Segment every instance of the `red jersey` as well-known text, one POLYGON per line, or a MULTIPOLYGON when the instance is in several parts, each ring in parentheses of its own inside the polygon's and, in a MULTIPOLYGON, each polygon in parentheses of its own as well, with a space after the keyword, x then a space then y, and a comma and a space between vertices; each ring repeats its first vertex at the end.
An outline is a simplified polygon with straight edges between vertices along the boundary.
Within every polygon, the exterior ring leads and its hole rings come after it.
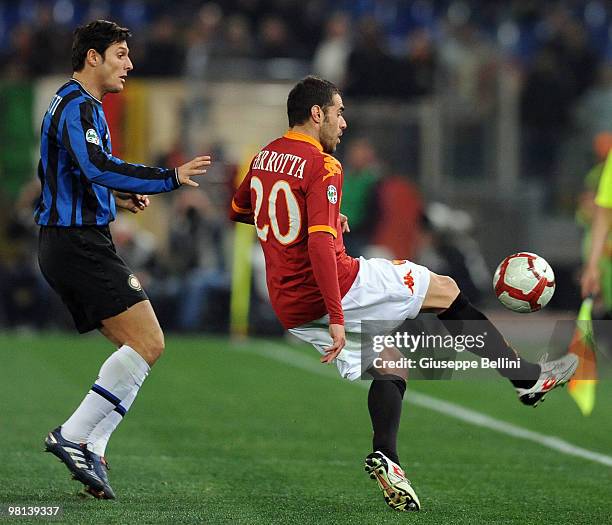
POLYGON ((267 284, 272 306, 284 327, 293 328, 321 317, 327 313, 323 295, 315 279, 308 249, 308 235, 314 232, 329 232, 334 238, 339 288, 341 297, 347 293, 356 278, 359 268, 358 260, 347 256, 343 242, 339 216, 343 177, 341 162, 324 152, 320 143, 308 135, 290 131, 262 149, 251 163, 249 171, 233 197, 231 219, 254 224, 265 256, 267 284))

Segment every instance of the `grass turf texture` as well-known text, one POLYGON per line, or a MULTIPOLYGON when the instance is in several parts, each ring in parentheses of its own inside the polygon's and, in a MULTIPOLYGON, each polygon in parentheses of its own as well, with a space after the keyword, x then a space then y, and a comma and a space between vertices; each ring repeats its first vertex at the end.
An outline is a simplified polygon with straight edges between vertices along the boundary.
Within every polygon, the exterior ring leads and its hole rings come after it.
MULTIPOLYGON (((64 421, 85 394, 110 348, 101 336, 83 337, 50 334, 39 336, 0 335, 0 444, 0 504, 61 505, 65 523, 402 523, 607 523, 612 515, 611 468, 550 450, 536 444, 477 427, 406 403, 400 433, 400 455, 424 507, 419 514, 401 514, 387 508, 375 484, 363 471, 363 459, 370 450, 370 425, 366 407, 367 389, 340 380, 330 366, 322 376, 263 356, 260 352, 296 352, 316 365, 317 357, 311 348, 279 349, 285 343, 258 341, 232 345, 227 339, 200 337, 167 337, 167 351, 146 382, 129 415, 113 436, 107 452, 111 465, 110 479, 119 497, 115 502, 79 498, 79 483, 70 480, 68 470, 49 454, 42 454, 44 433, 64 421)), ((590 418, 583 418, 565 391, 554 391, 538 409, 520 406, 513 391, 505 382, 492 380, 483 382, 437 381, 409 383, 409 388, 452 401, 532 430, 561 437, 574 444, 606 454, 612 454, 611 383, 599 384, 597 407, 590 418)))

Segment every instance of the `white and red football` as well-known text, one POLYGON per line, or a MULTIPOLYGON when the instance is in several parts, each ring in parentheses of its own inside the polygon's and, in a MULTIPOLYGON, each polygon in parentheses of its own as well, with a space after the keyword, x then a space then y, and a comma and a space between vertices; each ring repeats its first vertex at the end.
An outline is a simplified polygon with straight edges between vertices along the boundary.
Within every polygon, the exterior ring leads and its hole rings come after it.
POLYGON ((500 263, 495 272, 493 282, 495 293, 500 302, 507 308, 517 313, 529 313, 539 310, 548 304, 555 291, 555 281, 554 272, 546 260, 536 254, 525 252, 520 252, 507 257, 500 263))

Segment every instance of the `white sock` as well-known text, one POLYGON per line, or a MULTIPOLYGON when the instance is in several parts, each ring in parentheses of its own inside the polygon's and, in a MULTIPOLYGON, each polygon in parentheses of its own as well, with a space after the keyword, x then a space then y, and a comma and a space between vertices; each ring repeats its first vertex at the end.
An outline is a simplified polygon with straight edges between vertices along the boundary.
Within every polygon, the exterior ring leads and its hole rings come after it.
POLYGON ((87 443, 94 428, 112 412, 114 411, 123 416, 127 410, 122 402, 133 391, 137 392, 149 372, 150 368, 144 359, 135 351, 130 346, 124 345, 116 351, 103 363, 96 381, 77 409, 61 427, 61 432, 64 438, 78 443, 87 443))
MULTIPOLYGON (((123 417, 117 410, 113 410, 95 427, 88 437, 87 448, 96 454, 103 457, 109 440, 111 435, 119 424, 123 419, 123 417)), ((122 401, 121 404, 125 409, 126 413, 129 410, 138 392, 139 388, 135 387, 122 401)))

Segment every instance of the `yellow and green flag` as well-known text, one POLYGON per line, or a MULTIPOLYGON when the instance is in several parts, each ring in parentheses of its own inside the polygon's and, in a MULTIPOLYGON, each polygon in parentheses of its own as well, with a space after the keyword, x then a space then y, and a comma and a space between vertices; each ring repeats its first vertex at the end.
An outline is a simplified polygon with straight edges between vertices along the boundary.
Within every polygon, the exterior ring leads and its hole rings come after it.
POLYGON ((595 404, 597 377, 595 346, 593 334, 592 315, 593 299, 587 298, 583 302, 579 311, 574 334, 568 351, 577 355, 580 360, 577 370, 568 385, 568 392, 575 401, 584 416, 590 415, 595 404))

